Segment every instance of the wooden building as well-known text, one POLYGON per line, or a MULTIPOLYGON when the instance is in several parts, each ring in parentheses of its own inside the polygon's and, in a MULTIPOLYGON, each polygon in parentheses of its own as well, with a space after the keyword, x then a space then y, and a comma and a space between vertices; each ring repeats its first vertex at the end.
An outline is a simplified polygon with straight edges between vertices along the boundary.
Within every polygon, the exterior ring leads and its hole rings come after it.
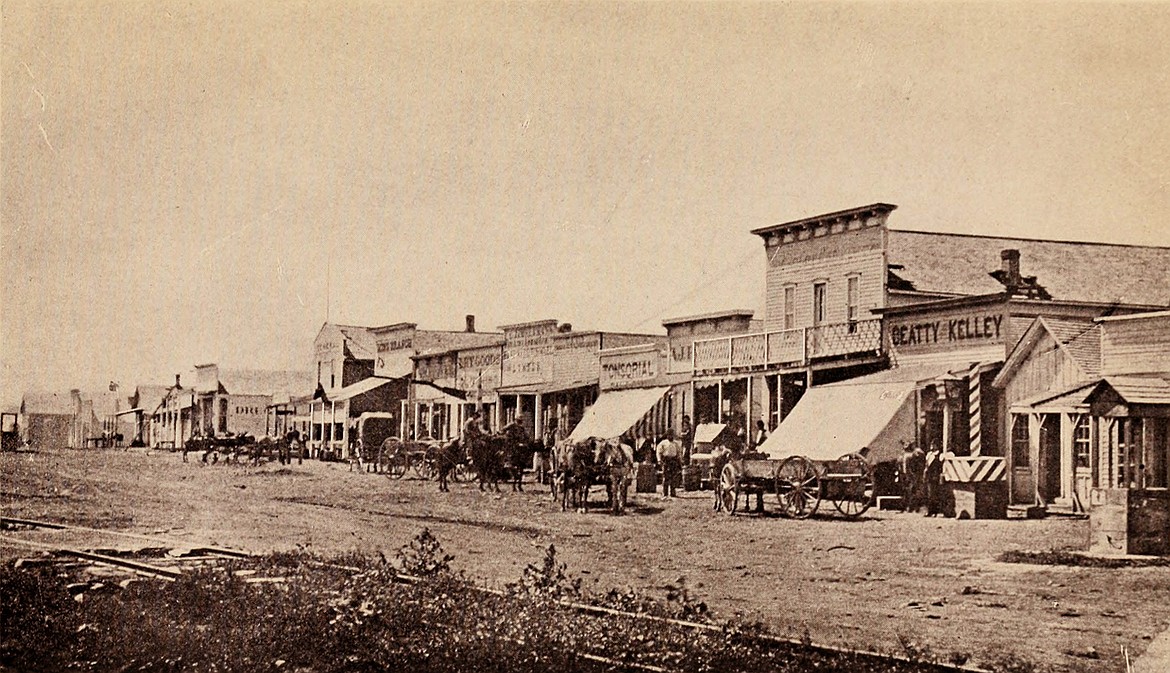
POLYGON ((562 434, 567 434, 577 423, 591 404, 596 400, 599 390, 599 354, 606 349, 649 344, 667 345, 667 338, 660 335, 587 330, 578 331, 554 318, 500 327, 504 336, 504 348, 501 385, 496 389, 499 400, 496 422, 501 426, 508 423, 519 414, 523 418, 530 436, 543 436, 547 425, 555 419, 562 434))
POLYGON ((63 448, 71 445, 71 435, 76 413, 74 398, 71 394, 44 392, 30 392, 23 395, 19 410, 19 427, 22 441, 32 448, 63 448))
MULTIPOLYGON (((751 373, 763 376, 777 393, 763 415, 783 417, 792 406, 784 391, 796 396, 809 386, 842 380, 889 366, 882 310, 945 299, 1006 293, 1018 298, 1081 302, 1106 306, 1117 304, 1155 308, 1170 305, 1170 248, 964 235, 893 229, 887 223, 895 205, 879 203, 763 227, 751 231, 763 240, 768 266, 766 274, 766 307, 762 330, 726 339, 695 342, 695 378, 751 373), (805 385, 792 385, 803 377, 805 385)), ((1027 324, 1012 327, 1018 337, 1027 324)))
MULTIPOLYGON (((1170 485, 1170 310, 1101 317, 1095 320, 1069 321, 1037 318, 1019 341, 994 383, 1004 390, 1009 417, 1004 429, 1011 465, 1013 501, 1049 510, 1084 512, 1099 506, 1115 515, 1104 524, 1094 526, 1094 547, 1110 552, 1110 541, 1127 540, 1124 520, 1132 497, 1153 498, 1159 516, 1170 517, 1170 506, 1162 508, 1160 496, 1170 485)), ((1128 535, 1142 549, 1157 549, 1156 553, 1170 553, 1170 539, 1154 545, 1142 531, 1130 531, 1128 535)))

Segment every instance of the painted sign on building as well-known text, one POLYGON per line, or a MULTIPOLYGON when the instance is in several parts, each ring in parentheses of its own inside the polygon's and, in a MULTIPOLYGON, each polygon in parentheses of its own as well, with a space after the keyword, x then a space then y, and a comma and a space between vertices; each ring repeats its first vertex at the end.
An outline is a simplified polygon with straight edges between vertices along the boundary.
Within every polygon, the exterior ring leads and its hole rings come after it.
POLYGON ((455 354, 449 353, 430 357, 420 358, 416 361, 414 376, 416 380, 429 381, 446 385, 454 384, 456 372, 456 359, 455 354))
POLYGON ((502 328, 505 335, 505 343, 503 361, 503 385, 511 385, 543 382, 548 374, 549 359, 553 352, 552 337, 558 332, 555 319, 522 325, 502 328))
POLYGON ((916 353, 963 350, 1004 343, 1006 331, 1008 327, 1003 308, 974 307, 967 309, 957 308, 944 311, 935 311, 887 317, 885 331, 886 348, 894 352, 916 353))
POLYGON ((599 386, 602 390, 618 388, 636 387, 651 384, 662 372, 664 352, 655 347, 651 347, 618 353, 602 353, 600 358, 599 386))
POLYGON ((412 368, 411 358, 415 353, 415 337, 416 329, 412 324, 396 329, 378 333, 376 340, 376 356, 374 372, 375 376, 398 377, 410 372, 412 368))
POLYGON ((501 385, 501 368, 503 357, 503 350, 501 346, 492 346, 487 348, 463 350, 458 353, 457 357, 456 380, 455 387, 461 390, 468 391, 492 392, 501 385))

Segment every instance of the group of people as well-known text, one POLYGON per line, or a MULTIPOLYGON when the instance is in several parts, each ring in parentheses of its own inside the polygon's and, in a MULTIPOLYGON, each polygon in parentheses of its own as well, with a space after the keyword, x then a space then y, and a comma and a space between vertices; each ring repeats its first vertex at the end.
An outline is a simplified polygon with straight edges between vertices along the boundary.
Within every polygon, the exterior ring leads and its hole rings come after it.
POLYGON ((943 465, 948 454, 943 453, 934 443, 926 453, 914 443, 909 443, 904 446, 897 465, 897 478, 901 491, 901 504, 904 512, 918 512, 925 505, 925 516, 931 517, 946 514, 947 506, 946 491, 943 487, 943 465))

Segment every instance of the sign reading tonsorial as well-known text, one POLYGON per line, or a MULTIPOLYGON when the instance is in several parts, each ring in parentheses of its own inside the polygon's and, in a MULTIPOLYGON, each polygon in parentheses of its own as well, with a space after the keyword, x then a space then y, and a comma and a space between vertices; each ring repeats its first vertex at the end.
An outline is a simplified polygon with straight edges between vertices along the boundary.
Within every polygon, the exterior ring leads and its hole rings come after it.
POLYGON ((626 351, 618 353, 601 353, 600 360, 599 386, 602 390, 626 387, 635 387, 651 383, 658 377, 662 369, 663 354, 656 348, 645 348, 632 351, 626 351))

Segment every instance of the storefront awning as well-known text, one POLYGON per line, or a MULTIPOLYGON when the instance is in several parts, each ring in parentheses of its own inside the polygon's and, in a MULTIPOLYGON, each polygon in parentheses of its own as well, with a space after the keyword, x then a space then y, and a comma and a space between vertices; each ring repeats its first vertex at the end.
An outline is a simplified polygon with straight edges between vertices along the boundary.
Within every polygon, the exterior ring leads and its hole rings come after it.
POLYGON ((506 395, 524 395, 547 394, 573 390, 598 385, 598 378, 581 380, 552 382, 550 381, 502 386, 495 389, 495 393, 506 395))
POLYGON ((392 382, 394 379, 379 377, 369 377, 339 389, 325 392, 327 399, 332 402, 339 402, 350 399, 374 390, 392 382))
POLYGON ((661 387, 616 390, 601 393, 594 404, 586 410, 581 420, 573 430, 569 437, 570 441, 581 441, 591 438, 610 439, 620 436, 631 428, 646 415, 670 388, 665 386, 661 387))
POLYGON ((868 448, 867 459, 871 464, 896 459, 902 454, 902 442, 912 442, 915 438, 915 390, 918 383, 904 381, 854 384, 847 382, 812 388, 804 394, 793 410, 771 436, 757 449, 773 458, 782 458, 797 455, 816 461, 830 461, 868 448))
POLYGON ((725 431, 727 427, 726 424, 716 423, 710 423, 706 424, 701 424, 695 428, 693 442, 696 444, 706 444, 715 442, 719 435, 725 431))
POLYGON ((125 415, 142 413, 144 410, 141 408, 133 408, 127 410, 121 411, 114 414, 115 417, 117 417, 125 415))

